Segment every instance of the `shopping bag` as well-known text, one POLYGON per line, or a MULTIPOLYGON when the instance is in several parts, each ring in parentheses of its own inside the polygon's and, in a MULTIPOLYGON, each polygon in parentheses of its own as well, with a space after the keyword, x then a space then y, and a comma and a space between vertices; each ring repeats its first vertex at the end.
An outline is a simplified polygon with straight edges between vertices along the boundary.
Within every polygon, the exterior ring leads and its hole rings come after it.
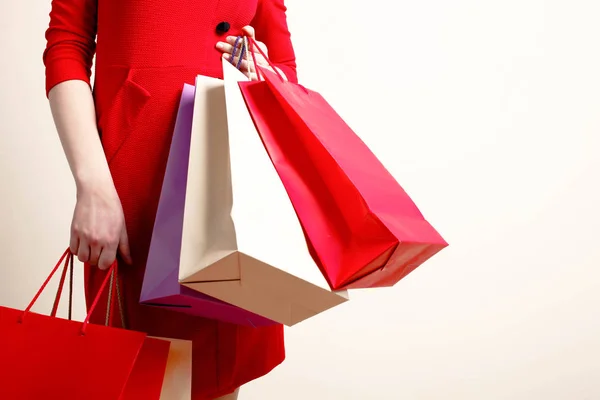
MULTIPOLYGON (((300 220, 312 253, 332 288, 361 288, 391 286, 445 247, 447 243, 424 217, 414 202, 365 144, 352 130, 321 95, 300 85, 286 81, 275 73, 257 66, 265 81, 259 82, 240 82, 240 87, 259 133, 282 180, 300 220)), ((256 49, 263 52, 258 46, 252 46, 251 54, 256 49)))
POLYGON ((132 400, 147 399, 162 400, 161 395, 164 385, 170 352, 171 341, 160 338, 153 338, 147 337, 144 342, 135 363, 120 400, 132 400))
POLYGON ((163 382, 160 400, 191 400, 192 396, 192 342, 187 340, 182 340, 162 337, 158 339, 170 341, 170 348, 167 363, 166 370, 164 374, 163 382))
POLYGON ((179 270, 184 207, 190 148, 190 141, 195 91, 194 86, 185 84, 183 88, 160 197, 144 276, 140 299, 141 304, 163 308, 196 316, 220 320, 241 325, 263 326, 276 323, 268 319, 180 285, 179 278, 179 270))
POLYGON ((91 306, 88 314, 83 322, 62 319, 55 316, 67 266, 72 257, 67 249, 25 311, 0 306, 0 399, 31 399, 54 398, 64 400, 116 400, 121 398, 140 352, 145 343, 146 337, 145 333, 91 324, 89 322, 90 315, 98 305, 100 295, 106 288, 110 279, 116 271, 116 264, 111 267, 111 272, 106 277, 97 296, 91 306), (65 264, 55 304, 50 316, 33 313, 31 309, 64 260, 65 264))
POLYGON ((285 190, 256 131, 237 84, 247 78, 232 65, 223 59, 224 80, 201 76, 197 77, 184 216, 179 279, 185 286, 289 326, 309 318, 346 301, 346 291, 331 291, 307 249, 301 227, 285 190))
MULTIPOLYGON (((139 353, 120 400, 136 400, 140 399, 149 400, 160 400, 164 386, 169 357, 171 352, 171 340, 167 338, 146 337, 139 353)), ((117 301, 121 327, 127 328, 121 295, 119 275, 115 271, 109 282, 109 288, 106 321, 105 323, 114 326, 112 322, 113 317, 114 299, 116 296, 117 301)))

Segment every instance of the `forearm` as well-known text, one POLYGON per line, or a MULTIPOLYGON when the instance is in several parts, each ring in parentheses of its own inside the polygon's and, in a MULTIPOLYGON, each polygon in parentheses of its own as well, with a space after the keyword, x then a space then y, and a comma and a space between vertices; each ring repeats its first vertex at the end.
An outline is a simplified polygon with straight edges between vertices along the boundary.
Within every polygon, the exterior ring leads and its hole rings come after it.
POLYGON ((48 96, 53 117, 61 142, 79 193, 86 190, 92 190, 96 187, 108 185, 114 186, 98 133, 93 96, 89 86, 86 82, 79 80, 69 80, 61 83, 52 88, 48 96))

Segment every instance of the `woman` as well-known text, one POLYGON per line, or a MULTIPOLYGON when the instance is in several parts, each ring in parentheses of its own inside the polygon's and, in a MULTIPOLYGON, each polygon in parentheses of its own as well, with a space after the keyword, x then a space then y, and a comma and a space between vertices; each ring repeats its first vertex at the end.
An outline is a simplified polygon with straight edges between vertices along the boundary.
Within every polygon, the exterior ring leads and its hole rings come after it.
MULTIPOLYGON (((279 326, 256 329, 228 324, 142 306, 138 303, 147 255, 181 89, 184 82, 193 84, 196 74, 222 77, 221 57, 230 57, 235 37, 244 33, 261 41, 272 62, 291 81, 296 81, 295 57, 286 20, 286 8, 282 0, 53 0, 44 59, 46 70, 46 89, 57 130, 76 183, 77 200, 72 223, 70 248, 85 264, 85 290, 88 303, 95 295, 107 269, 117 257, 120 261, 127 328, 147 332, 152 335, 193 340, 193 399, 235 399, 241 385, 269 372, 284 360, 283 327, 279 326), (94 54, 96 58, 93 92, 89 84, 94 54)), ((253 64, 244 61, 240 68, 253 79, 253 64)), ((105 310, 99 309, 93 317, 93 323, 103 324, 105 310)), ((257 64, 267 67, 266 61, 257 55, 257 64)))

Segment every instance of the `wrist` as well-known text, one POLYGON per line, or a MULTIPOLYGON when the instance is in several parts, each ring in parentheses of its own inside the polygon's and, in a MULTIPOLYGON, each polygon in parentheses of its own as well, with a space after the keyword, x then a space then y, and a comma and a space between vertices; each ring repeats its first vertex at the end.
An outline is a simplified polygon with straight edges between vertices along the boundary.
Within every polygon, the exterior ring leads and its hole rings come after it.
POLYGON ((89 194, 97 194, 115 192, 116 190, 109 170, 107 169, 101 169, 79 170, 74 175, 77 192, 78 197, 89 194))

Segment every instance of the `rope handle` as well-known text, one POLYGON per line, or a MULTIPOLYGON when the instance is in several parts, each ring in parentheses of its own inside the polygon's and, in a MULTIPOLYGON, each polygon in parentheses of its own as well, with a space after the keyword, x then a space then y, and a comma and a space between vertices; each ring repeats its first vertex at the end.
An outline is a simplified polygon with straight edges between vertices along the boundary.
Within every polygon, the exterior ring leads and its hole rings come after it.
POLYGON ((69 296, 68 319, 71 320, 72 308, 72 294, 73 278, 72 274, 73 268, 73 255, 69 252, 65 258, 65 262, 58 288, 51 313, 51 317, 56 317, 57 312, 61 297, 64 284, 66 277, 67 269, 71 270, 70 271, 70 277, 69 296))
POLYGON ((109 285, 108 304, 107 302, 105 321, 105 326, 112 326, 113 311, 114 305, 113 297, 113 293, 116 293, 118 308, 120 316, 121 327, 126 329, 126 325, 124 312, 123 308, 122 299, 120 288, 120 282, 117 271, 115 270, 111 272, 109 285))
MULTIPOLYGON (((81 333, 84 336, 91 317, 100 300, 101 295, 104 291, 108 285, 117 273, 118 269, 117 264, 116 259, 111 266, 92 304, 87 315, 83 322, 81 333)), ((109 294, 109 302, 112 297, 109 294)))
MULTIPOLYGON (((45 288, 56 272, 60 267, 61 263, 65 260, 65 271, 68 264, 68 258, 70 254, 70 250, 68 248, 63 254, 55 266, 38 291, 25 310, 20 318, 19 322, 22 322, 26 313, 30 312, 31 309, 37 301, 39 297, 45 288)), ((59 295, 57 292, 57 297, 55 300, 55 305, 53 309, 52 316, 55 316, 56 310, 58 306, 57 302, 58 302, 59 295)), ((61 283, 59 285, 59 291, 62 292, 62 286, 65 280, 61 279, 61 283)))
MULTIPOLYGON (((240 53, 237 64, 235 66, 238 70, 240 70, 242 62, 244 58, 246 51, 247 46, 242 45, 240 49, 240 53)), ((239 42, 242 38, 241 36, 237 36, 235 42, 234 41, 233 51, 230 62, 233 66, 234 62, 239 42)))
POLYGON ((261 80, 261 74, 264 81, 264 74, 257 64, 255 54, 254 48, 258 49, 258 51, 281 80, 285 82, 285 80, 279 71, 252 37, 244 35, 245 36, 237 36, 233 47, 233 51, 230 62, 234 66, 234 61, 237 54, 238 44, 240 48, 240 52, 236 68, 240 69, 245 54, 248 61, 253 63, 258 80, 261 80), (242 41, 240 46, 240 40, 242 41))
MULTIPOLYGON (((285 81, 285 80, 279 71, 272 62, 269 58, 256 42, 254 38, 247 36, 243 36, 249 43, 249 53, 252 57, 257 77, 260 81, 260 75, 262 74, 262 70, 259 67, 256 61, 255 53, 254 49, 258 49, 259 52, 267 62, 269 65, 280 79, 281 81, 285 81)), ((263 79, 264 81, 264 74, 263 79)))
MULTIPOLYGON (((69 296, 69 319, 71 319, 72 310, 71 309, 72 303, 73 273, 73 256, 68 247, 53 269, 20 317, 18 322, 23 323, 26 315, 29 313, 52 278, 58 270, 64 260, 64 265, 59 286, 51 314, 52 318, 56 316, 59 301, 66 277, 66 273, 69 266, 71 266, 69 296)), ((101 296, 110 280, 111 286, 118 280, 113 278, 117 275, 117 261, 115 260, 105 278, 83 322, 81 330, 81 334, 84 336, 91 317, 99 302, 101 296)), ((109 302, 113 297, 109 295, 109 302)), ((122 313, 122 307, 120 303, 119 306, 122 313)), ((121 302, 119 298, 119 303, 121 302)))

